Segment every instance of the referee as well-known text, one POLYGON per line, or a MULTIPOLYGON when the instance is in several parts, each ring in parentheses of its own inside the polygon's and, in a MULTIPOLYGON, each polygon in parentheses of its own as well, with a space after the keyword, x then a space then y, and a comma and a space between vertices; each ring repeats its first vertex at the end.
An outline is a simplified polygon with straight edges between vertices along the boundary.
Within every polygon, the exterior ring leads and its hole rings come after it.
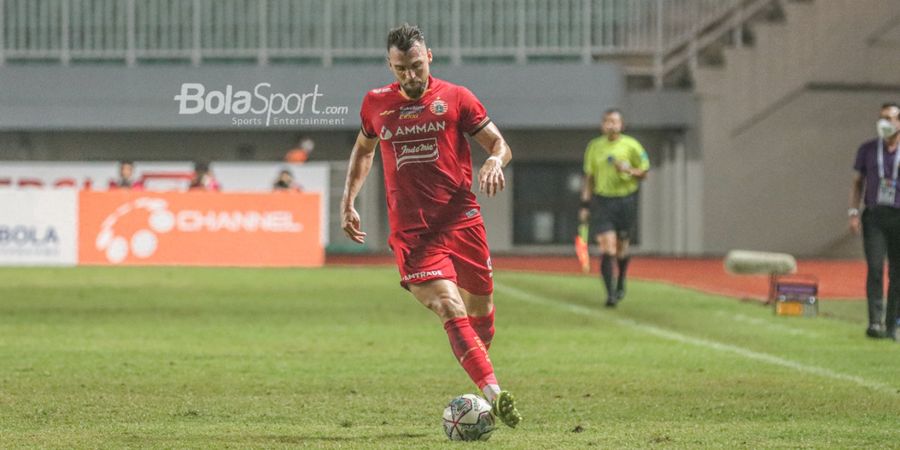
POLYGON ((635 227, 637 208, 637 193, 640 181, 646 177, 650 166, 646 151, 636 139, 622 133, 624 129, 623 117, 618 109, 610 109, 604 112, 601 128, 603 135, 590 141, 585 152, 584 163, 584 180, 581 195, 581 206, 578 219, 585 224, 590 216, 590 227, 601 252, 600 273, 606 289, 606 307, 613 307, 624 298, 626 274, 629 261, 628 246, 635 227), (614 260, 617 260, 618 276, 614 285, 614 260))

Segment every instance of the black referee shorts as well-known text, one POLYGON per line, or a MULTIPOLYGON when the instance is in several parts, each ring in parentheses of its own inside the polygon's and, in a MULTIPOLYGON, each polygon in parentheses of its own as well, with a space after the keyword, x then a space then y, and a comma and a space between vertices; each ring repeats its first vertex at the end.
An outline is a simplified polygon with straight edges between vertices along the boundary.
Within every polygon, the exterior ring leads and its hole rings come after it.
POLYGON ((590 227, 593 235, 614 231, 619 239, 628 240, 634 235, 636 222, 637 208, 637 192, 621 197, 609 197, 594 195, 592 199, 590 213, 590 227))

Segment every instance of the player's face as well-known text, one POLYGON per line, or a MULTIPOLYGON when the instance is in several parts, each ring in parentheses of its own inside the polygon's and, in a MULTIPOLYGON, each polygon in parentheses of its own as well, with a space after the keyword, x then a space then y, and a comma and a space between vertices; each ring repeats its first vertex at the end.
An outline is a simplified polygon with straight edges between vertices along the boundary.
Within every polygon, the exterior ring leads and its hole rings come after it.
POLYGON ((432 59, 431 51, 426 48, 422 43, 416 42, 406 53, 394 47, 389 48, 388 61, 389 66, 404 92, 408 96, 414 99, 420 97, 425 91, 429 74, 429 64, 432 59))
POLYGON ((603 117, 603 121, 601 126, 603 134, 608 136, 611 135, 617 135, 621 133, 623 128, 623 122, 622 118, 620 114, 616 112, 607 114, 603 117))
POLYGON ((131 178, 131 177, 133 173, 133 166, 130 164, 124 164, 120 166, 120 174, 121 178, 127 179, 131 178))
POLYGON ((891 122, 894 126, 894 130, 900 131, 900 108, 891 106, 892 107, 883 108, 881 111, 880 118, 885 119, 891 122))

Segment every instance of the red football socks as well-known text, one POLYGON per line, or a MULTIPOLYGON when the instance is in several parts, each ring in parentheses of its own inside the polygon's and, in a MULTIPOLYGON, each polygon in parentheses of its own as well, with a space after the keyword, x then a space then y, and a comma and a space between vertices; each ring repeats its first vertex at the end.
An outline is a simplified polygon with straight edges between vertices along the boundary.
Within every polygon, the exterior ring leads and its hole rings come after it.
POLYGON ((495 330, 494 323, 494 312, 495 308, 492 308, 491 312, 486 316, 480 317, 468 316, 468 319, 471 326, 477 334, 487 350, 489 350, 495 330))
POLYGON ((458 317, 444 322, 444 328, 448 335, 453 353, 473 382, 481 389, 490 384, 498 384, 493 369, 485 347, 473 328, 468 317, 458 317))

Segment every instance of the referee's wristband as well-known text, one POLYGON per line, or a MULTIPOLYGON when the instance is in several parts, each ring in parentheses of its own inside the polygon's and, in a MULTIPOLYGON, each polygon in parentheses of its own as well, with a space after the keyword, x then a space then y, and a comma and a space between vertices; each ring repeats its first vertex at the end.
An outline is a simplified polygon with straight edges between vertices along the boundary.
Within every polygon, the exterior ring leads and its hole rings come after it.
POLYGON ((849 208, 847 213, 849 217, 855 217, 860 215, 860 212, 858 208, 849 208))
POLYGON ((589 208, 591 203, 590 200, 582 200, 580 204, 580 207, 583 208, 589 208))

